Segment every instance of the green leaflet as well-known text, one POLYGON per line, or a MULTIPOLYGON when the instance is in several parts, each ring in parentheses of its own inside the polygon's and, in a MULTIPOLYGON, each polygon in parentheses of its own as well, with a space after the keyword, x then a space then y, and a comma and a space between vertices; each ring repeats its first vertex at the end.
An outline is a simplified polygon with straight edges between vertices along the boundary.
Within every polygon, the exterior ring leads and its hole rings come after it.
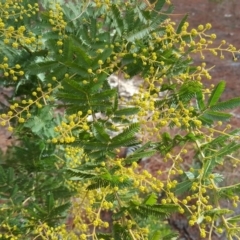
POLYGON ((83 95, 76 94, 76 93, 74 94, 70 92, 66 93, 59 92, 61 93, 57 93, 58 100, 59 99, 60 99, 67 103, 71 103, 76 104, 82 105, 80 104, 86 105, 87 101, 87 97, 83 94, 83 95))
POLYGON ((213 179, 215 183, 216 184, 217 184, 223 181, 224 180, 224 176, 220 174, 216 173, 214 173, 213 176, 214 178, 213 179))
MULTIPOLYGON (((230 143, 224 146, 221 146, 221 148, 213 149, 212 153, 206 150, 208 149, 204 150, 209 154, 206 155, 206 159, 203 160, 203 176, 204 178, 208 177, 208 175, 212 173, 213 169, 217 164, 222 163, 223 163, 224 159, 224 157, 231 154, 240 148, 240 144, 234 142, 230 142, 230 143)), ((212 149, 213 147, 214 146, 209 145, 209 149, 212 149)))
POLYGON ((210 109, 213 111, 219 111, 231 109, 235 108, 240 106, 240 97, 236 98, 234 98, 226 101, 220 102, 216 104, 211 106, 210 109))
POLYGON ((166 2, 166 0, 157 0, 159 1, 155 2, 154 8, 155 12, 154 13, 155 15, 159 13, 157 12, 160 12, 166 2))
POLYGON ((218 216, 222 216, 226 214, 231 214, 235 213, 231 210, 224 208, 219 209, 221 208, 216 208, 208 211, 205 212, 210 216, 216 216, 214 217, 218 216))
POLYGON ((136 114, 141 110, 137 107, 130 107, 128 108, 120 109, 114 112, 115 115, 117 116, 121 116, 125 115, 123 116, 128 116, 136 114))
POLYGON ((168 234, 164 234, 164 236, 160 239, 165 240, 172 240, 177 238, 178 237, 178 233, 166 233, 168 234))
POLYGON ((220 188, 217 193, 218 193, 218 196, 222 198, 225 198, 230 196, 239 195, 240 193, 240 183, 236 183, 238 184, 231 185, 227 187, 220 188))
POLYGON ((64 42, 63 55, 64 61, 72 61, 73 59, 73 52, 74 54, 73 47, 73 43, 71 38, 67 38, 64 42))
POLYGON ((140 125, 138 123, 134 123, 130 125, 122 131, 123 132, 112 138, 113 143, 114 142, 116 142, 124 140, 126 138, 130 138, 134 137, 134 136, 138 131, 140 129, 140 125))
POLYGON ((144 38, 144 37, 148 36, 153 29, 153 27, 151 26, 147 26, 149 27, 146 27, 140 30, 133 33, 126 37, 126 40, 129 42, 134 42, 135 40, 139 40, 144 38))
MULTIPOLYGON (((208 110, 204 112, 202 116, 204 118, 211 121, 224 121, 229 120, 232 116, 231 114, 227 113, 226 113, 215 111, 208 110)), ((201 117, 200 118, 201 120, 201 117)))
POLYGON ((90 57, 85 50, 85 46, 84 46, 79 38, 74 35, 71 35, 70 37, 73 45, 73 49, 74 55, 77 59, 77 61, 80 65, 88 67, 90 67, 92 61, 90 57))
POLYGON ((113 4, 111 8, 112 16, 113 23, 115 28, 118 33, 119 36, 122 36, 123 26, 123 22, 122 18, 121 13, 118 8, 117 8, 115 4, 113 4))
POLYGON ((151 239, 149 240, 157 240, 161 239, 162 234, 161 231, 155 231, 151 237, 151 239))
POLYGON ((89 30, 87 25, 83 25, 79 30, 79 35, 81 36, 79 36, 81 40, 83 45, 85 45, 89 48, 91 49, 93 44, 91 37, 89 35, 89 30))
POLYGON ((225 144, 226 142, 227 144, 227 139, 228 141, 231 137, 232 135, 233 137, 238 135, 240 131, 240 129, 236 129, 228 133, 228 135, 221 135, 217 137, 207 144, 206 145, 207 148, 209 146, 210 148, 215 145, 216 146, 221 146, 225 144))
POLYGON ((228 218, 227 221, 228 222, 233 224, 239 222, 240 220, 240 215, 236 215, 236 216, 228 218))
MULTIPOLYGON (((68 103, 67 111, 72 112, 83 111, 81 112, 86 113, 90 109, 95 112, 101 111, 106 112, 107 109, 111 109, 113 100, 116 94, 116 89, 111 89, 105 88, 103 91, 102 88, 101 83, 97 84, 93 82, 85 84, 81 81, 77 82, 76 80, 68 79, 64 79, 63 84, 62 82, 63 89, 60 89, 56 94, 57 98, 62 100, 63 102, 68 103)), ((104 75, 100 75, 100 82, 104 80, 104 75)))
POLYGON ((157 197, 155 193, 152 193, 148 196, 147 197, 144 201, 143 203, 146 205, 152 206, 153 205, 157 203, 157 197))
POLYGON ((32 132, 41 137, 46 137, 50 138, 55 136, 54 128, 56 123, 53 119, 52 107, 48 105, 40 109, 39 109, 37 114, 29 119, 28 121, 24 123, 24 126, 30 128, 32 132))
POLYGON ((169 211, 164 211, 160 208, 155 206, 146 206, 140 205, 135 208, 130 210, 130 213, 136 216, 142 217, 145 218, 149 218, 147 217, 152 216, 162 218, 167 218, 165 217, 169 216, 169 211))
MULTIPOLYGON (((155 12, 151 15, 153 16, 152 18, 148 17, 148 15, 146 11, 139 8, 137 12, 135 13, 139 16, 138 17, 136 21, 134 17, 130 22, 125 21, 126 24, 131 24, 131 33, 125 39, 129 42, 133 42, 137 40, 143 39, 150 34, 150 32, 157 29, 163 21, 167 18, 167 14, 158 14, 158 12, 163 6, 165 2, 166 1, 158 1, 155 5, 155 12), (149 18, 147 25, 142 23, 146 22, 146 18, 149 18), (136 27, 132 27, 135 25, 131 23, 134 22, 136 27)), ((169 13, 173 10, 171 6, 165 12, 165 13, 169 13)), ((128 15, 132 16, 130 12, 125 13, 127 14, 126 18, 128 18, 128 15)))
POLYGON ((72 73, 77 73, 79 76, 84 77, 84 78, 89 76, 89 74, 85 65, 85 67, 81 67, 83 66, 77 63, 71 62, 64 62, 64 64, 63 65, 69 68, 70 68, 72 73))
POLYGON ((172 140, 172 138, 168 132, 164 132, 163 134, 162 132, 162 140, 156 147, 160 152, 160 153, 164 155, 169 152, 172 148, 178 145, 189 142, 196 142, 194 141, 199 140, 203 137, 200 135, 195 135, 191 133, 186 134, 186 136, 177 135, 176 134, 172 140))
POLYGON ((203 178, 207 178, 211 173, 215 166, 218 164, 215 157, 211 157, 213 158, 204 161, 203 166, 203 178))
POLYGON ((98 62, 100 59, 103 63, 108 59, 106 58, 110 57, 113 51, 113 49, 111 48, 106 48, 102 51, 104 52, 99 53, 93 61, 92 60, 91 68, 94 70, 99 68, 99 64, 98 62))
POLYGON ((192 185, 192 182, 190 180, 186 180, 184 181, 183 181, 177 184, 177 185, 174 190, 177 195, 179 195, 183 194, 188 191, 189 191, 192 185))
POLYGON ((112 239, 112 234, 110 233, 96 233, 97 239, 110 240, 112 239))
POLYGON ((198 82, 190 81, 186 81, 181 87, 179 91, 179 96, 176 97, 180 99, 178 101, 180 100, 187 103, 188 102, 193 98, 197 95, 196 94, 201 92, 202 90, 202 86, 198 82))
POLYGON ((92 18, 90 24, 89 25, 90 35, 92 39, 95 39, 96 38, 97 30, 97 19, 96 18, 92 18))
POLYGON ((66 91, 72 92, 75 93, 81 94, 80 96, 81 98, 81 95, 85 93, 84 88, 81 83, 74 80, 68 79, 64 79, 63 84, 62 82, 63 86, 63 90, 59 93, 66 91))
POLYGON ((207 106, 210 107, 216 104, 221 96, 225 88, 226 83, 224 81, 220 81, 214 89, 208 101, 208 102, 207 106))
POLYGON ((82 170, 69 168, 68 167, 67 171, 70 176, 70 180, 74 181, 78 181, 84 179, 88 179, 95 178, 96 176, 96 174, 86 170, 82 170))
POLYGON ((52 193, 50 191, 48 194, 47 192, 46 200, 47 210, 49 214, 50 214, 52 210, 54 207, 54 198, 52 193))
POLYGON ((46 215, 48 215, 48 213, 44 208, 37 204, 33 204, 34 207, 37 211, 36 215, 37 214, 39 214, 43 216, 46 215))
POLYGON ((92 125, 94 137, 101 142, 106 142, 107 144, 110 140, 110 136, 106 133, 104 126, 103 126, 99 123, 97 122, 92 125))
POLYGON ((17 197, 18 197, 19 192, 19 188, 18 185, 14 185, 10 194, 10 198, 13 199, 17 197))
POLYGON ((123 226, 118 223, 114 223, 113 228, 113 236, 114 240, 128 240, 132 239, 132 238, 126 227, 126 226, 123 225, 123 226))
MULTIPOLYGON (((137 6, 134 10, 135 14, 137 14, 138 17, 142 23, 147 24, 150 16, 149 12, 145 11, 142 11, 141 6, 137 6)), ((145 4, 143 3, 144 6, 142 7, 145 7, 145 4)))
POLYGON ((111 143, 104 143, 97 141, 93 141, 89 142, 81 141, 79 143, 82 147, 87 149, 88 150, 102 150, 104 151, 109 150, 107 151, 113 150, 117 148, 131 145, 139 143, 139 140, 134 137, 121 137, 124 135, 120 135, 122 136, 117 139, 113 137, 111 143))
POLYGON ((52 70, 58 67, 59 65, 58 61, 46 61, 48 62, 44 61, 46 62, 35 63, 31 65, 28 66, 27 71, 30 74, 37 74, 41 73, 50 72, 50 70, 52 70))
POLYGON ((140 19, 138 18, 136 18, 136 13, 133 11, 128 11, 124 18, 123 17, 124 25, 124 29, 126 32, 130 32, 137 28, 138 26, 139 28, 140 23, 140 19))
POLYGON ((13 168, 9 168, 7 174, 8 172, 7 177, 7 184, 10 185, 14 182, 14 169, 13 168))
POLYGON ((188 17, 188 14, 186 14, 182 19, 179 24, 177 28, 176 33, 179 34, 181 32, 182 28, 188 17))
POLYGON ((108 89, 110 90, 105 90, 98 93, 93 94, 91 97, 90 102, 99 101, 109 100, 110 98, 110 100, 114 97, 116 93, 116 89, 108 89))
POLYGON ((129 187, 131 186, 131 181, 128 179, 123 180, 125 181, 121 181, 120 182, 119 177, 113 177, 109 179, 105 179, 99 178, 93 179, 87 188, 87 190, 92 190, 96 189, 103 188, 110 186, 111 187, 116 187, 116 185, 119 189, 129 187))
POLYGON ((99 162, 105 161, 107 157, 114 158, 116 157, 116 152, 115 154, 114 150, 98 150, 94 151, 90 150, 91 151, 87 150, 89 151, 88 156, 88 157, 94 161, 99 162))
POLYGON ((196 94, 197 106, 200 111, 206 110, 204 109, 206 108, 203 97, 203 93, 201 92, 197 92, 196 94))
POLYGON ((127 164, 130 164, 136 161, 140 161, 139 160, 144 158, 148 158, 154 155, 157 152, 154 150, 147 150, 143 152, 132 152, 134 153, 129 155, 125 158, 124 162, 127 164))
POLYGON ((113 111, 116 112, 118 108, 118 96, 119 98, 118 93, 116 93, 114 98, 113 105, 113 111))
MULTIPOLYGON (((162 12, 165 14, 162 14, 156 11, 160 11, 158 10, 155 11, 156 16, 152 21, 151 25, 154 29, 158 30, 160 25, 169 17, 168 14, 172 13, 174 9, 174 7, 175 6, 171 5, 167 8, 168 9, 162 12)), ((158 5, 157 3, 155 6, 155 10, 158 5)), ((162 31, 161 29, 160 27, 160 31, 162 31)), ((161 2, 160 0, 159 2, 161 2)), ((154 17, 154 14, 153 15, 154 17)))
POLYGON ((131 215, 146 218, 150 216, 159 217, 161 218, 166 217, 172 212, 176 211, 177 207, 178 209, 177 205, 171 204, 161 204, 145 205, 144 203, 140 203, 131 201, 128 210, 131 215))
MULTIPOLYGON (((121 147, 125 147, 133 145, 135 145, 139 144, 139 140, 134 136, 130 137, 132 136, 126 137, 126 138, 121 135, 122 136, 117 139, 112 139, 112 143, 108 146, 109 149, 113 149, 116 148, 114 149, 121 147)), ((118 137, 117 135, 116 137, 118 137)))
POLYGON ((51 211, 51 215, 54 216, 61 216, 61 214, 65 212, 67 210, 68 210, 71 205, 71 203, 69 202, 67 203, 65 203, 52 209, 51 211))
POLYGON ((240 144, 234 142, 230 142, 229 144, 218 151, 214 156, 219 157, 217 158, 221 157, 220 158, 230 154, 234 152, 240 148, 240 144))

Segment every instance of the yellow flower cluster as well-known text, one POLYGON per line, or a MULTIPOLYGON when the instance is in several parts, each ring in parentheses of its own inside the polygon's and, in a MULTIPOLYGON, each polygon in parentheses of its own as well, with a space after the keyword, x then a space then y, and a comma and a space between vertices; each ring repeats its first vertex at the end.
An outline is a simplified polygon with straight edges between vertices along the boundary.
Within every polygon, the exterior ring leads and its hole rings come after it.
POLYGON ((15 81, 17 81, 19 78, 20 77, 24 75, 24 71, 21 70, 21 66, 18 64, 17 63, 14 67, 10 67, 8 62, 9 60, 6 56, 5 58, 4 56, 3 61, 0 65, 0 70, 4 71, 3 72, 4 77, 6 78, 10 78, 15 81))
MULTIPOLYGON (((80 111, 76 114, 68 115, 66 121, 62 121, 62 123, 54 129, 56 133, 59 133, 59 136, 52 139, 52 143, 71 143, 75 141, 74 133, 72 132, 81 131, 86 131, 90 130, 89 124, 87 120, 88 115, 83 117, 82 114, 84 114, 80 111)), ((90 111, 89 109, 88 114, 91 115, 91 110, 90 111)))
POLYGON ((203 25, 199 25, 197 29, 192 29, 188 32, 189 23, 185 22, 179 34, 176 33, 171 25, 169 26, 168 27, 171 34, 170 36, 164 35, 160 40, 158 37, 158 41, 163 40, 169 39, 170 41, 166 47, 166 49, 170 47, 171 47, 171 43, 179 43, 179 49, 182 53, 186 52, 186 48, 189 48, 194 47, 193 53, 200 52, 201 58, 204 59, 204 52, 208 51, 209 52, 216 56, 219 54, 221 59, 225 59, 224 58, 223 52, 231 52, 235 57, 235 54, 240 52, 240 50, 238 50, 232 45, 231 44, 226 46, 226 41, 221 41, 221 44, 217 47, 212 47, 213 41, 217 38, 216 34, 209 34, 205 33, 212 27, 210 23, 207 23, 204 27, 203 25), (186 39, 191 39, 189 40, 184 40, 186 39))
POLYGON ((62 50, 64 38, 68 37, 64 34, 65 32, 65 28, 67 24, 67 22, 63 19, 63 15, 62 8, 60 5, 60 4, 57 3, 53 5, 51 10, 49 12, 49 20, 48 20, 52 27, 52 31, 54 32, 58 32, 59 38, 57 41, 57 45, 59 48, 59 53, 62 54, 63 52, 63 50, 62 50))
POLYGON ((54 240, 58 240, 59 238, 68 239, 77 239, 75 238, 69 238, 69 234, 67 232, 66 225, 64 224, 61 225, 56 227, 51 227, 49 226, 45 223, 40 223, 35 230, 34 234, 36 235, 35 238, 35 239, 40 238, 45 240, 49 239, 54 240))
MULTIPOLYGON (((0 227, 2 231, 0 233, 0 239, 1 239, 18 240, 22 238, 21 234, 17 234, 18 230, 18 227, 16 225, 12 226, 10 224, 6 223, 1 223, 0 227)), ((0 210, 2 210, 1 208, 0 210)))
POLYGON ((22 1, 16 0, 7 0, 2 3, 1 1, 0 6, 0 17, 3 18, 7 19, 11 18, 15 20, 15 21, 22 20, 26 14, 29 17, 31 17, 31 15, 35 15, 39 10, 39 8, 38 3, 32 4, 34 5, 28 4, 26 9, 22 4, 22 1))
POLYGON ((49 21, 52 26, 53 26, 52 29, 54 31, 58 31, 61 36, 64 32, 65 28, 67 24, 64 20, 63 17, 62 6, 61 8, 60 4, 56 3, 53 7, 52 10, 49 11, 49 21))
MULTIPOLYGON (((124 166, 124 159, 116 158, 118 159, 109 159, 106 162, 102 162, 101 166, 87 172, 97 176, 105 173, 106 166, 110 169, 119 166, 119 170, 114 173, 114 178, 118 178, 121 183, 129 179, 132 183, 132 187, 114 187, 108 186, 93 190, 86 190, 90 183, 92 182, 87 180, 83 181, 71 180, 67 181, 69 188, 76 190, 77 193, 72 201, 71 216, 71 220, 65 228, 69 227, 80 231, 80 239, 87 239, 91 237, 95 239, 94 237, 99 228, 104 228, 108 229, 110 227, 108 221, 104 220, 103 212, 109 214, 123 204, 121 198, 125 198, 131 191, 131 188, 136 193, 131 196, 131 201, 143 201, 135 191, 137 188, 140 192, 149 194, 155 191, 160 192, 164 186, 163 182, 159 180, 147 171, 141 169, 137 163, 135 162, 129 167, 124 166), (112 194, 116 196, 117 201, 108 200, 108 196, 112 194)), ((82 164, 81 163, 82 159, 86 160, 83 150, 77 147, 67 147, 66 151, 69 167, 76 167, 82 164)), ((136 239, 146 239, 148 233, 148 229, 139 227, 137 227, 137 223, 132 219, 127 219, 126 215, 126 226, 131 233, 139 237, 136 239)), ((172 203, 172 201, 168 201, 167 203, 172 203)), ((73 230, 72 232, 68 234, 73 234, 73 230)))
POLYGON ((6 0, 5 3, 0 3, 0 36, 2 37, 5 44, 11 44, 12 47, 17 49, 19 46, 24 45, 30 45, 36 42, 36 39, 31 31, 26 31, 26 27, 24 26, 15 27, 11 25, 7 24, 8 23, 10 18, 15 20, 15 22, 22 21, 25 17, 30 18, 31 16, 36 14, 39 10, 38 2, 32 5, 30 4, 27 5, 27 9, 18 1, 12 1, 6 0))
POLYGON ((44 104, 45 105, 46 105, 48 100, 50 100, 50 95, 54 88, 52 88, 52 84, 49 83, 47 86, 48 87, 46 91, 42 91, 42 89, 43 88, 39 87, 35 90, 37 91, 33 91, 32 94, 35 99, 24 99, 20 102, 18 102, 14 103, 9 106, 9 111, 0 115, 0 125, 3 126, 7 126, 8 131, 12 132, 13 131, 13 127, 11 125, 11 120, 16 118, 19 123, 23 123, 28 119, 32 116, 31 115, 30 110, 32 106, 36 106, 38 108, 42 108, 44 104))
POLYGON ((73 147, 69 146, 65 148, 65 152, 66 162, 67 167, 73 168, 77 168, 79 166, 84 162, 88 162, 88 156, 85 154, 84 153, 83 149, 79 147, 73 147))
MULTIPOLYGON (((10 50, 12 47, 15 51, 24 49, 31 53, 31 49, 36 49, 37 45, 41 45, 41 40, 37 39, 35 35, 28 29, 26 29, 26 26, 22 25, 24 19, 29 18, 36 14, 39 10, 39 7, 37 3, 33 4, 28 4, 27 8, 22 5, 21 1, 14 0, 7 0, 3 2, 5 3, 0 3, 0 37, 6 46, 6 51, 10 50), (18 26, 10 25, 12 18, 15 22, 19 22, 18 26)), ((9 78, 15 81, 21 78, 24 74, 24 72, 19 64, 12 66, 11 62, 12 58, 10 61, 6 55, 0 62, 0 70, 5 78, 9 78)))

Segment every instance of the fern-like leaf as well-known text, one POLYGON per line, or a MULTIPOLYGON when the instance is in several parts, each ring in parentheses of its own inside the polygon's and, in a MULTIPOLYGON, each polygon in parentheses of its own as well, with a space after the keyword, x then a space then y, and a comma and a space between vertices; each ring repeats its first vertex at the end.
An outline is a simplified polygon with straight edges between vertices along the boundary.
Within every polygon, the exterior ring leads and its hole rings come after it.
POLYGON ((147 150, 149 151, 135 153, 135 152, 132 154, 131 154, 124 159, 124 162, 127 164, 131 164, 132 162, 139 161, 139 159, 148 158, 154 155, 157 152, 154 150, 147 150))
POLYGON ((209 110, 203 113, 205 114, 201 115, 206 119, 212 121, 224 121, 229 120, 232 116, 231 114, 227 113, 219 112, 215 111, 211 111, 209 110))
POLYGON ((177 28, 176 33, 179 34, 180 34, 181 31, 183 26, 186 21, 188 17, 188 14, 186 14, 180 22, 177 28))
POLYGON ((124 26, 120 10, 117 8, 115 4, 113 4, 111 8, 112 12, 113 22, 114 22, 114 26, 120 37, 121 35, 122 37, 123 26, 124 26))
POLYGON ((128 108, 120 109, 114 112, 115 115, 118 116, 124 116, 122 115, 127 116, 133 115, 138 113, 140 109, 137 107, 132 107, 128 108))
POLYGON ((197 105, 198 109, 202 111, 206 108, 204 103, 203 94, 202 92, 197 92, 196 95, 197 105))
POLYGON ((142 10, 140 5, 139 8, 137 5, 136 8, 134 9, 135 15, 136 13, 138 17, 143 24, 147 24, 149 19, 149 12, 145 11, 142 10))
POLYGON ((96 174, 94 173, 92 173, 88 171, 79 170, 79 169, 68 168, 67 171, 67 173, 71 176, 70 179, 70 180, 74 180, 75 182, 75 180, 88 179, 95 178, 96 176, 96 174))
POLYGON ((152 30, 153 30, 152 26, 147 26, 149 27, 146 27, 140 30, 136 31, 128 36, 126 38, 127 41, 130 42, 134 42, 136 40, 140 40, 149 35, 152 30))
POLYGON ((221 111, 235 108, 240 106, 240 97, 236 97, 238 98, 234 98, 223 102, 220 102, 210 107, 211 110, 214 111, 221 111))
POLYGON ((28 65, 27 72, 30 74, 38 74, 40 73, 49 72, 54 69, 58 67, 59 65, 60 64, 56 61, 46 61, 48 62, 43 62, 35 63, 29 66, 28 65))
POLYGON ((94 123, 93 126, 93 133, 95 138, 102 142, 108 142, 110 141, 110 137, 109 136, 105 131, 104 127, 99 123, 94 123))
POLYGON ((240 144, 233 142, 231 142, 231 143, 219 150, 217 152, 214 156, 218 157, 219 158, 223 158, 224 156, 232 154, 234 152, 240 148, 240 144))
POLYGON ((138 123, 134 123, 130 125, 125 129, 124 129, 122 133, 119 134, 112 139, 113 142, 125 139, 126 138, 130 138, 134 136, 138 131, 140 129, 140 125, 138 123))
POLYGON ((225 88, 226 83, 224 81, 220 81, 214 89, 208 101, 208 106, 210 107, 216 104, 221 96, 225 88))

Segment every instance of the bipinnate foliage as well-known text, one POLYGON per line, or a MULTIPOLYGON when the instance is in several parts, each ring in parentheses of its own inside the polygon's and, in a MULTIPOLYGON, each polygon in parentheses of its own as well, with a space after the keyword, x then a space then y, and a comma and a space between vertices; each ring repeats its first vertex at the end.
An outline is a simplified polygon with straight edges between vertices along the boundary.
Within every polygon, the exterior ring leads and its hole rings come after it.
POLYGON ((170 229, 166 220, 174 213, 181 213, 188 221, 189 225, 199 229, 199 238, 225 234, 229 240, 239 236, 239 217, 232 208, 239 204, 240 183, 227 184, 222 166, 226 163, 237 169, 240 159, 236 156, 239 149, 239 129, 231 129, 230 121, 232 109, 240 106, 240 98, 221 100, 225 87, 224 80, 206 89, 205 81, 211 79, 210 71, 212 67, 205 64, 203 51, 208 51, 223 58, 226 51, 232 53, 234 58, 240 52, 223 40, 217 48, 212 46, 216 34, 208 34, 211 24, 199 25, 197 29, 188 30, 187 14, 177 26, 171 20, 172 6, 169 1, 159 0, 152 3, 141 1, 93 0, 64 3, 59 0, 57 4, 43 0, 40 5, 31 1, 4 0, 0 2, 0 65, 1 87, 12 87, 13 95, 8 100, 9 104, 1 109, 0 124, 13 134, 14 144, 0 159, 0 239, 7 239, 138 239, 173 239, 178 234, 170 229), (130 85, 134 84, 136 75, 141 83, 137 93, 128 98, 120 97, 121 87, 112 88, 108 80, 111 75, 117 76, 130 85), (144 163, 139 164, 139 160, 153 157, 152 163, 162 167, 156 171, 144 169, 144 163), (197 53, 204 61, 197 67, 192 58, 197 53), (123 157, 119 154, 123 148, 135 149, 123 157), (191 149, 190 162, 184 160, 191 149), (221 205, 225 202, 231 203, 228 209, 221 205))

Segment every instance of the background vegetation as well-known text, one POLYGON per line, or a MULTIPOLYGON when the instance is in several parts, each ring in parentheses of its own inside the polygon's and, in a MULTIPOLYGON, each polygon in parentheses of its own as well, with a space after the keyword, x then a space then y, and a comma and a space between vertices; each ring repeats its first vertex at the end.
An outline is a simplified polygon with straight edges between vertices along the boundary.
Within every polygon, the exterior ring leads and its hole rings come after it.
POLYGON ((239 50, 222 40, 216 48, 212 45, 216 35, 207 33, 212 24, 199 25, 197 29, 189 29, 186 15, 177 27, 170 19, 173 9, 169 1, 159 0, 154 3, 135 1, 83 1, 78 3, 44 2, 40 5, 31 1, 6 1, 0 4, 0 63, 1 85, 14 87, 14 94, 0 116, 0 124, 13 134, 17 144, 1 157, 0 176, 0 194, 1 198, 0 233, 1 239, 170 239, 177 235, 168 226, 167 220, 171 214, 177 212, 187 217, 189 225, 198 227, 201 238, 225 234, 228 239, 239 238, 239 217, 229 208, 224 208, 221 202, 228 200, 236 208, 239 202, 239 183, 226 185, 219 167, 227 161, 234 167, 239 164, 239 159, 234 154, 239 148, 239 129, 232 129, 228 122, 232 115, 224 111, 240 106, 240 97, 224 101, 220 99, 225 87, 224 81, 220 81, 216 86, 205 87, 204 82, 211 79, 210 68, 204 61, 205 51, 223 58, 226 52, 232 53, 234 60, 239 50), (138 92, 130 99, 120 97, 118 89, 110 87, 108 77, 114 74, 124 76, 125 81, 131 84, 133 76, 139 76, 143 81, 138 92), (157 155, 160 161, 168 163, 171 167, 163 171, 149 172, 138 164, 139 160, 157 155), (123 158, 118 153, 124 146, 135 150, 123 158), (190 150, 194 152, 190 166, 184 165, 184 159, 190 150), (198 53, 203 61, 198 67, 193 64, 192 57, 198 53))

